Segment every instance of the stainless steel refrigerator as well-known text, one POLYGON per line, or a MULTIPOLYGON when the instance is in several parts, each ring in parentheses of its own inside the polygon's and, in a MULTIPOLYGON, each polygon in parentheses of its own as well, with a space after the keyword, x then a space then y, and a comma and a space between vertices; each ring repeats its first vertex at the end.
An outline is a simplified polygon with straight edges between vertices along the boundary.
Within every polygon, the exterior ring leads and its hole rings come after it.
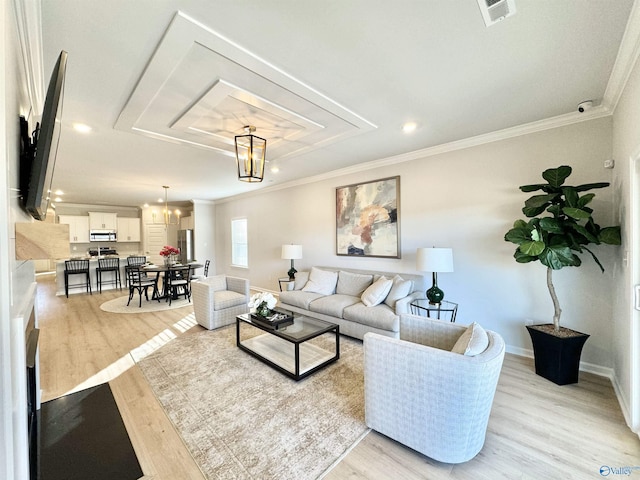
POLYGON ((185 264, 194 261, 194 239, 193 230, 187 229, 189 230, 178 230, 177 235, 177 246, 181 252, 179 257, 180 263, 185 264))

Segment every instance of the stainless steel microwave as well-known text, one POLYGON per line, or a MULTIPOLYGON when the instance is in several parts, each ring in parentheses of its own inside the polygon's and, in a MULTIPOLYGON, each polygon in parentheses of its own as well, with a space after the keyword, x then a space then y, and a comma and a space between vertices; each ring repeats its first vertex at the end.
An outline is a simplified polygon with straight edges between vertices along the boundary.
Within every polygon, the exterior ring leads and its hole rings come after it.
POLYGON ((92 241, 99 242, 116 241, 117 239, 116 230, 90 230, 90 236, 89 240, 92 241))

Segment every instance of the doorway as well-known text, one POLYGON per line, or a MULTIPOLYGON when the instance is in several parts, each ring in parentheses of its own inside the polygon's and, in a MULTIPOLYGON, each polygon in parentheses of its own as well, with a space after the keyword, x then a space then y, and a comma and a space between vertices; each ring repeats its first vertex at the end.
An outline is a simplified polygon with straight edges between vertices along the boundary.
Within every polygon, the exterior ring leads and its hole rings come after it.
POLYGON ((146 246, 145 251, 148 261, 156 264, 160 264, 163 262, 163 258, 159 254, 163 246, 167 245, 167 228, 163 225, 151 224, 147 224, 145 228, 146 229, 145 234, 146 246))

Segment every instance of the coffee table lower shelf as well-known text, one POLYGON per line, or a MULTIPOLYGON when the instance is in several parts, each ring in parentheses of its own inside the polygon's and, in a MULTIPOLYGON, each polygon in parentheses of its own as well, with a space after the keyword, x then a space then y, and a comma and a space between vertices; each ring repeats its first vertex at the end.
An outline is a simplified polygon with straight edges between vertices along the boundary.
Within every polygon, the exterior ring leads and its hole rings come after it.
POLYGON ((339 326, 317 320, 297 317, 295 321, 305 324, 305 333, 312 327, 315 331, 300 338, 295 338, 296 334, 278 330, 269 330, 259 324, 253 323, 245 314, 237 317, 236 343, 240 349, 251 355, 295 380, 304 378, 339 359, 339 326), (335 339, 331 342, 334 346, 334 351, 328 350, 309 341, 326 334, 335 339), (241 325, 249 328, 253 327, 264 332, 242 340, 240 332, 241 325))

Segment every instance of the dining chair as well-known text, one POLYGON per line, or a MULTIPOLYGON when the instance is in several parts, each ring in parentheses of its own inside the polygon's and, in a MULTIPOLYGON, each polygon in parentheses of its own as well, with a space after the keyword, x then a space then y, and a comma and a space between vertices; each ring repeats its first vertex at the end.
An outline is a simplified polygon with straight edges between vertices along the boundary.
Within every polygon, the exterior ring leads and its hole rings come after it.
POLYGON ((134 265, 132 266, 127 266, 126 268, 129 287, 129 297, 127 305, 128 306, 136 291, 139 293, 139 307, 141 307, 142 297, 142 293, 144 292, 146 301, 149 301, 148 291, 149 287, 153 289, 152 294, 152 300, 154 299, 160 302, 157 284, 158 280, 158 276, 153 277, 149 276, 144 272, 142 267, 138 265, 134 265))
POLYGON ((210 260, 208 258, 205 262, 204 267, 204 271, 202 275, 193 274, 191 277, 191 280, 200 280, 208 277, 209 268, 210 264, 210 260))
POLYGON ((167 287, 166 291, 168 300, 170 305, 175 296, 176 300, 180 294, 184 295, 184 298, 191 301, 191 267, 187 266, 177 266, 169 269, 166 275, 167 287))
MULTIPOLYGON (((127 257, 127 265, 130 266, 143 265, 147 263, 147 259, 146 256, 136 255, 131 255, 127 257)), ((126 277, 126 282, 128 286, 128 274, 126 277)))
POLYGON ((64 277, 65 285, 65 294, 68 299, 69 293, 69 287, 84 287, 88 293, 92 294, 89 267, 89 260, 66 260, 65 263, 64 277), (86 278, 84 282, 75 284, 69 284, 69 275, 82 275, 86 278))

